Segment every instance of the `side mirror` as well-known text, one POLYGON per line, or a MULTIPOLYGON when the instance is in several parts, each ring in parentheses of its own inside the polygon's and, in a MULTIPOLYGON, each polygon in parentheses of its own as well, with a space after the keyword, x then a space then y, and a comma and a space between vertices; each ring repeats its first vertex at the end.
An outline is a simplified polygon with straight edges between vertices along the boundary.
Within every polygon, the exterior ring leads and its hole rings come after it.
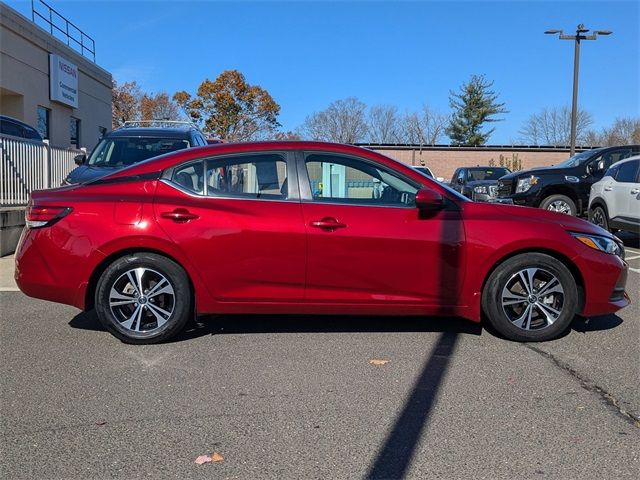
POLYGON ((458 177, 456 180, 456 184, 457 183, 461 185, 464 183, 463 179, 458 177))
POLYGON ((440 210, 444 207, 444 200, 441 194, 431 189, 424 188, 419 190, 416 194, 415 200, 416 206, 420 211, 433 212, 440 210))
POLYGON ((86 159, 86 155, 83 153, 75 156, 74 159, 75 164, 79 166, 80 165, 84 164, 84 163, 86 159))

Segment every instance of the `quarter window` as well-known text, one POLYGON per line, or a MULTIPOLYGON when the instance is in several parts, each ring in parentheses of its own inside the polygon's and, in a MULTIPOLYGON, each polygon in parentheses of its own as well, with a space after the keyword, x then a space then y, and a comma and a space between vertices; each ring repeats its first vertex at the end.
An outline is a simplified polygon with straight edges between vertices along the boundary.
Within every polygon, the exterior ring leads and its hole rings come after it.
POLYGON ((360 204, 369 205, 415 205, 415 196, 417 188, 383 168, 368 162, 348 157, 319 154, 312 154, 307 157, 306 164, 313 200, 318 202, 360 204))
POLYGON ((177 168, 174 172, 172 177, 172 181, 187 191, 197 194, 203 194, 204 192, 203 162, 198 162, 192 164, 184 165, 177 168))

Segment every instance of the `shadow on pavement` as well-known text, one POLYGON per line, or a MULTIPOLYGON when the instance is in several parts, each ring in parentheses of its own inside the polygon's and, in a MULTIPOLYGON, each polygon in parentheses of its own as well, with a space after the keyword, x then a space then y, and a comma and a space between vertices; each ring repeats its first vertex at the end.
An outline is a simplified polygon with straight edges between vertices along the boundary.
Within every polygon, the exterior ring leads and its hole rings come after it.
POLYGON ((616 233, 616 237, 623 241, 625 247, 632 248, 640 248, 640 237, 637 233, 631 232, 625 232, 621 231, 621 232, 616 233))
POLYGON ((594 317, 587 319, 583 317, 576 317, 571 325, 572 330, 582 333, 606 330, 612 329, 617 327, 623 323, 623 320, 618 316, 614 314, 602 316, 594 317))

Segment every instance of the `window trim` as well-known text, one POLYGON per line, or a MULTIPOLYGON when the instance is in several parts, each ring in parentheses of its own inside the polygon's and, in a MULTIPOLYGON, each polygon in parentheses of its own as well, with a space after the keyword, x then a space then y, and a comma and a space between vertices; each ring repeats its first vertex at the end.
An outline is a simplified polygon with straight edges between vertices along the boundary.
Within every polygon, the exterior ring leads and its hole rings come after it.
POLYGON ((232 200, 282 202, 291 203, 293 202, 300 203, 300 195, 297 187, 298 180, 295 163, 292 152, 276 150, 270 151, 259 151, 230 153, 219 155, 211 155, 189 160, 166 169, 161 176, 160 181, 192 197, 199 198, 232 200), (206 175, 206 162, 210 160, 220 161, 229 158, 235 158, 269 154, 277 155, 281 157, 285 163, 287 169, 288 195, 286 199, 265 198, 267 197, 255 198, 238 195, 208 195, 208 186, 206 180, 204 183, 204 190, 202 194, 190 191, 172 180, 174 171, 180 168, 187 167, 193 164, 202 163, 204 175, 206 175))
POLYGON ((324 205, 335 205, 356 207, 379 208, 416 209, 415 206, 399 204, 362 204, 336 201, 328 202, 314 199, 311 190, 310 181, 306 165, 308 157, 312 155, 324 155, 338 157, 344 157, 367 163, 377 168, 381 169, 405 182, 419 190, 426 187, 424 185, 381 163, 368 158, 348 153, 344 153, 320 150, 303 150, 296 153, 296 164, 298 167, 298 173, 300 192, 300 198, 302 203, 324 205))

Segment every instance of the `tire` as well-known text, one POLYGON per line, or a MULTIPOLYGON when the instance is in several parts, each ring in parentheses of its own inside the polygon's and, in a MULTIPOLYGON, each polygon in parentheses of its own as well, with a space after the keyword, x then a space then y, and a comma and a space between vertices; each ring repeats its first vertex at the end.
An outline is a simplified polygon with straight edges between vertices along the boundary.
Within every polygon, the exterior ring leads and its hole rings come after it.
POLYGON ((577 210, 575 202, 570 198, 564 195, 556 194, 546 197, 541 203, 539 208, 551 211, 555 211, 561 213, 569 214, 573 216, 577 216, 577 210))
POLYGON ((539 253, 525 253, 511 258, 499 265, 491 274, 485 284, 482 294, 482 307, 489 323, 496 331, 508 339, 523 342, 534 342, 551 340, 560 336, 568 329, 577 311, 578 305, 578 292, 575 280, 569 270, 563 263, 551 256, 539 253), (531 290, 529 274, 533 275, 533 287, 531 290), (539 296, 538 292, 544 293, 548 290, 549 295, 539 296))
POLYGON ((168 340, 182 330, 191 315, 192 309, 192 293, 188 277, 183 268, 173 261, 160 255, 149 253, 134 253, 116 259, 101 275, 96 288, 95 301, 97 316, 104 327, 123 342, 133 344, 151 344, 168 340), (143 292, 139 293, 141 283, 143 292))
POLYGON ((610 231, 609 224, 608 216, 604 209, 600 206, 596 206, 596 207, 589 211, 589 220, 590 222, 603 228, 608 231, 610 231))

